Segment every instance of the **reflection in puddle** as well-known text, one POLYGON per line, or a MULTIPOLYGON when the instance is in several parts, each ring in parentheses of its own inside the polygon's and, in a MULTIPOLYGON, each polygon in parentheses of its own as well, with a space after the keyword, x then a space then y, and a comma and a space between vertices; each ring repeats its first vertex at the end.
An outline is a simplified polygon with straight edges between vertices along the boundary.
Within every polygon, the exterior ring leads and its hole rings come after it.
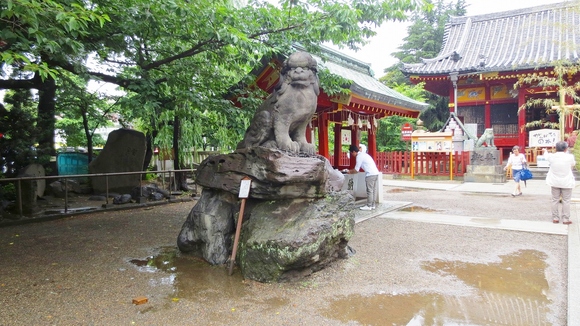
MULTIPOLYGON (((545 274, 547 254, 533 250, 522 250, 509 255, 501 256, 501 261, 490 263, 473 263, 435 259, 431 261, 423 262, 421 266, 424 270, 445 277, 452 277, 472 287, 475 294, 471 293, 465 296, 450 296, 439 293, 407 293, 399 294, 379 293, 368 296, 354 294, 331 301, 329 307, 321 312, 325 317, 347 323, 354 322, 366 325, 506 325, 514 326, 522 325, 550 325, 547 293, 549 289, 545 274)), ((134 259, 129 261, 144 272, 166 271, 169 275, 150 285, 169 285, 174 288, 173 299, 185 298, 196 302, 215 303, 224 298, 258 304, 263 308, 262 313, 268 313, 289 305, 291 300, 285 298, 261 296, 256 297, 238 272, 229 277, 227 269, 223 266, 212 266, 198 258, 182 254, 174 247, 162 248, 161 253, 142 259, 134 259)), ((217 312, 215 318, 222 318, 217 312)))
POLYGON ((400 211, 411 212, 436 212, 437 210, 419 206, 411 206, 407 207, 400 209, 400 211))
POLYGON ((227 268, 220 266, 213 266, 202 260, 196 257, 180 253, 178 249, 174 247, 161 248, 161 252, 154 256, 150 256, 143 260, 135 259, 129 261, 138 267, 142 272, 153 272, 160 270, 174 274, 169 277, 162 280, 159 284, 165 284, 170 280, 175 289, 174 297, 189 298, 194 300, 202 298, 209 298, 214 297, 205 295, 213 293, 222 295, 239 297, 245 295, 244 290, 245 286, 239 273, 229 276, 227 268))
POLYGON ((512 325, 550 325, 547 316, 549 312, 547 305, 549 301, 546 296, 548 284, 545 278, 546 254, 533 250, 522 250, 511 255, 503 256, 501 262, 485 264, 438 260, 423 263, 422 269, 444 276, 454 277, 475 288, 477 294, 464 297, 427 293, 395 294, 377 294, 367 297, 356 294, 333 301, 328 309, 324 313, 327 317, 345 322, 355 321, 367 325, 512 325))
MULTIPOLYGON (((165 285, 171 285, 174 289, 171 300, 187 299, 198 302, 213 303, 224 298, 229 298, 233 300, 242 300, 246 302, 260 304, 265 312, 274 311, 289 304, 289 300, 285 298, 270 297, 256 298, 248 288, 249 283, 245 281, 239 272, 229 275, 226 266, 212 266, 205 261, 197 257, 181 253, 176 247, 161 248, 158 254, 142 259, 135 259, 128 261, 144 272, 154 272, 160 270, 170 273, 168 277, 162 277, 157 281, 152 280, 150 286, 165 285)), ((215 320, 220 320, 224 316, 217 314, 215 320)))

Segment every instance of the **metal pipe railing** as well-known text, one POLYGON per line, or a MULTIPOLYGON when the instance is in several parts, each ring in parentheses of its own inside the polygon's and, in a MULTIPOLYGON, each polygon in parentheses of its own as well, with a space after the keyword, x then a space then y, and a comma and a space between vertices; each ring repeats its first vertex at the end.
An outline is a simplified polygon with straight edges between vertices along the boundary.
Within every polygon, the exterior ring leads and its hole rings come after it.
MULTIPOLYGON (((162 175, 162 186, 165 187, 165 177, 166 173, 169 173, 169 187, 171 192, 172 180, 172 173, 179 172, 195 172, 197 169, 183 169, 179 170, 171 170, 149 171, 120 172, 108 173, 82 174, 54 176, 44 176, 24 177, 0 179, 0 183, 8 183, 13 182, 17 183, 18 213, 21 219, 23 218, 22 193, 22 181, 47 180, 64 180, 64 188, 65 196, 64 211, 65 215, 69 211, 68 194, 68 179, 100 177, 105 177, 105 205, 109 205, 109 176, 136 175, 140 175, 153 173, 162 175)), ((144 195, 140 186, 140 196, 144 195)))

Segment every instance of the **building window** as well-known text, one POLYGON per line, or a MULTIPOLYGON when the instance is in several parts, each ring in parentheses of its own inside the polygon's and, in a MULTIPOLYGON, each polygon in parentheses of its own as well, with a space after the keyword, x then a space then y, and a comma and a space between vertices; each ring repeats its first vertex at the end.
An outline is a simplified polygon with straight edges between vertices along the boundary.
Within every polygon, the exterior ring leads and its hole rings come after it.
POLYGON ((458 108, 457 114, 462 120, 464 124, 477 124, 477 136, 483 134, 485 127, 485 106, 463 106, 458 108))
POLYGON ((494 131, 494 135, 503 135, 518 134, 518 107, 517 103, 505 103, 503 104, 495 104, 491 105, 491 110, 490 114, 491 120, 491 124, 494 131))

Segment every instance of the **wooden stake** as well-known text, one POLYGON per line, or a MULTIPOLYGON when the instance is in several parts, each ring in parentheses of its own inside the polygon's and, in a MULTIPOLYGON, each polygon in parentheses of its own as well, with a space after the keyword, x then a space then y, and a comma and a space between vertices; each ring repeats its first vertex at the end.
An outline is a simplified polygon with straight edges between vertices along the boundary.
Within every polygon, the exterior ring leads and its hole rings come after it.
POLYGON ((232 252, 232 254, 230 258, 229 275, 232 275, 233 271, 233 267, 235 262, 238 244, 240 235, 244 212, 246 200, 249 196, 250 187, 251 183, 251 180, 248 176, 242 179, 240 187, 239 198, 242 198, 241 204, 236 230, 232 252))

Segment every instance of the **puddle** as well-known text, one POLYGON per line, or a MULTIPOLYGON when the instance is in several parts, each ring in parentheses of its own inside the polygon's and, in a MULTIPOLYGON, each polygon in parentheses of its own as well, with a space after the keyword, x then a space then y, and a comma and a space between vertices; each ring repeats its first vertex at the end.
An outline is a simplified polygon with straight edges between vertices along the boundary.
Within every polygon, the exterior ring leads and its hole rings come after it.
POLYGON ((426 207, 416 206, 409 206, 399 210, 399 211, 412 212, 435 212, 439 210, 431 209, 426 207))
POLYGON ((169 277, 163 279, 158 283, 172 285, 175 291, 173 296, 179 298, 187 298, 196 301, 202 299, 209 302, 214 295, 207 294, 216 294, 218 298, 224 296, 242 297, 246 295, 245 286, 242 276, 239 272, 234 272, 233 276, 228 275, 228 269, 223 266, 213 266, 199 258, 189 255, 180 253, 176 247, 166 247, 160 249, 158 254, 142 259, 135 259, 128 261, 137 267, 141 272, 155 272, 159 270, 166 272, 171 273, 169 277))
MULTIPOLYGON (((438 325, 445 326, 468 325, 508 325, 512 326, 537 325, 552 325, 548 320, 549 312, 547 295, 549 288, 545 278, 546 254, 533 250, 523 250, 501 257, 500 261, 488 263, 474 263, 436 259, 420 263, 422 269, 446 278, 451 277, 473 288, 473 292, 463 296, 450 296, 439 293, 379 293, 368 296, 357 294, 337 298, 330 303, 328 308, 321 310, 321 314, 328 318, 349 324, 354 323, 365 325, 438 325)), ((186 298, 195 302, 216 303, 223 297, 261 305, 265 313, 275 311, 290 304, 290 300, 285 298, 268 298, 256 297, 238 271, 229 277, 227 268, 223 266, 212 266, 199 258, 180 253, 176 247, 161 248, 158 254, 142 259, 135 259, 128 261, 142 272, 152 272, 163 271, 169 274, 155 284, 173 286, 172 298, 186 298)))
MULTIPOLYGON (((95 210, 99 209, 96 207, 78 207, 74 208, 67 208, 66 213, 71 213, 86 212, 95 210)), ((44 213, 45 215, 60 214, 65 214, 65 210, 66 209, 46 209, 44 213)))
POLYGON ((435 260, 423 263, 421 267, 425 270, 446 277, 454 277, 472 287, 476 293, 468 296, 447 296, 435 293, 418 293, 396 294, 380 293, 369 296, 353 295, 341 298, 331 302, 330 307, 323 312, 324 316, 347 323, 356 322, 365 325, 481 325, 508 325, 512 326, 537 325, 552 325, 548 320, 549 310, 547 306, 549 302, 546 295, 549 289, 545 277, 546 255, 538 251, 530 250, 522 250, 510 255, 502 256, 500 262, 484 264, 455 261, 435 260))
POLYGON ((387 189, 386 193, 395 193, 412 192, 416 192, 417 190, 406 188, 396 188, 388 190, 387 189))

